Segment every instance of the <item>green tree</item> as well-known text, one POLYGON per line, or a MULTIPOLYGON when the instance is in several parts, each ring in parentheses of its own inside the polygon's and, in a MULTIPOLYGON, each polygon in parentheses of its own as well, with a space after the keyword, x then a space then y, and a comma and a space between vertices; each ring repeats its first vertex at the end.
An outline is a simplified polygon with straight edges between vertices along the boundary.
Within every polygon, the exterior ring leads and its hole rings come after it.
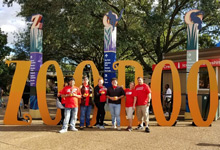
POLYGON ((13 72, 13 68, 12 67, 8 67, 5 63, 5 59, 7 55, 8 57, 11 51, 11 50, 7 45, 6 47, 7 41, 7 35, 2 32, 0 28, 0 87, 1 87, 6 91, 7 86, 10 84, 11 80, 11 75, 9 75, 13 72))
POLYGON ((7 45, 6 47, 7 41, 7 35, 2 32, 0 27, 0 61, 2 62, 5 58, 5 56, 9 55, 11 50, 7 45))
MULTIPOLYGON (((95 62, 98 69, 103 71, 103 28, 102 19, 105 13, 106 13, 110 10, 118 14, 122 8, 126 8, 121 20, 118 24, 117 47, 117 59, 131 59, 139 61, 143 66, 145 71, 150 71, 152 63, 158 63, 163 59, 163 55, 172 51, 186 50, 186 25, 184 22, 184 16, 186 12, 192 9, 198 9, 205 12, 203 19, 204 23, 200 33, 203 40, 203 44, 200 43, 201 47, 205 43, 206 47, 213 46, 213 40, 217 39, 219 33, 220 21, 219 6, 215 0, 148 0, 92 0, 87 1, 77 0, 55 0, 51 1, 41 0, 15 0, 20 4, 22 8, 19 14, 24 17, 28 17, 34 14, 39 13, 44 16, 44 41, 43 48, 44 60, 52 59, 61 62, 64 58, 68 59, 70 64, 77 64, 84 60, 91 60, 95 62), (203 36, 203 34, 212 37, 203 36)), ((10 7, 14 0, 10 0, 4 0, 10 7)))

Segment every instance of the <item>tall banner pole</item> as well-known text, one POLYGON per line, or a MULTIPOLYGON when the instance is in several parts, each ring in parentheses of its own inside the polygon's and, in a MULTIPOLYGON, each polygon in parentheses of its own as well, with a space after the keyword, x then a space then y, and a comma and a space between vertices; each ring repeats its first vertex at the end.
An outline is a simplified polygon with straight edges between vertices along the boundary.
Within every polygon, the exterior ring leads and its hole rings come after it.
POLYGON ((105 26, 104 29, 104 83, 107 88, 111 86, 111 79, 115 77, 116 77, 116 75, 115 71, 114 71, 112 66, 113 64, 116 60, 116 36, 117 30, 116 26, 113 32, 112 30, 112 26, 105 26))
MULTIPOLYGON (((188 12, 187 12, 185 16, 185 22, 187 25, 187 55, 186 62, 187 60, 186 71, 186 86, 187 84, 188 74, 193 64, 199 60, 199 56, 198 39, 199 41, 198 37, 199 31, 202 27, 202 19, 204 14, 202 11, 198 10, 192 10, 188 12)), ((186 106, 185 119, 192 119, 189 108, 188 104, 188 100, 187 91, 186 93, 186 106)), ((198 82, 197 80, 197 84, 198 86, 198 82)))
POLYGON ((111 86, 111 79, 117 76, 114 70, 112 65, 116 60, 116 42, 117 28, 116 26, 119 20, 121 19, 124 9, 122 9, 120 13, 119 19, 118 16, 114 13, 111 12, 113 11, 109 11, 103 18, 104 30, 104 84, 107 88, 111 86))
POLYGON ((36 89, 36 82, 38 73, 42 64, 42 53, 43 47, 42 47, 43 29, 42 31, 43 23, 43 16, 39 14, 32 16, 31 20, 33 23, 31 28, 30 39, 30 58, 31 62, 30 73, 30 108, 29 112, 33 119, 37 119, 41 118, 40 112, 39 111, 37 98, 36 89))
MULTIPOLYGON (((109 17, 108 18, 109 13, 108 13, 103 17, 104 31, 104 84, 107 88, 111 86, 111 79, 115 77, 116 77, 116 75, 115 71, 114 71, 112 66, 113 64, 116 60, 116 43, 117 27, 116 28, 115 26, 113 31, 113 26, 110 24, 109 17)), ((115 16, 117 16, 116 14, 115 16)))
MULTIPOLYGON (((104 30, 104 84, 106 88, 110 87, 111 85, 111 79, 115 77, 116 77, 116 73, 114 69, 113 68, 113 63, 116 62, 116 42, 117 28, 116 26, 119 20, 121 19, 124 9, 122 9, 120 13, 120 17, 118 19, 118 16, 114 13, 111 12, 113 11, 109 11, 103 18, 104 30)), ((105 108, 106 112, 105 118, 110 119, 111 119, 111 117, 109 109, 106 104, 105 108)))

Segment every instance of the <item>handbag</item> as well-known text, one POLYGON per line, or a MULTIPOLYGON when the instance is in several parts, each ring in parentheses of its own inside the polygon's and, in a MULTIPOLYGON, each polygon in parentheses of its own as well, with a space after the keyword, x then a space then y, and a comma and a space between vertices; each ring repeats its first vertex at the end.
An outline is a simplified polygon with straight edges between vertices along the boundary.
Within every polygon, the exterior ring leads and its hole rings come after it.
POLYGON ((56 107, 60 109, 65 109, 65 108, 61 103, 58 97, 56 100, 56 107))

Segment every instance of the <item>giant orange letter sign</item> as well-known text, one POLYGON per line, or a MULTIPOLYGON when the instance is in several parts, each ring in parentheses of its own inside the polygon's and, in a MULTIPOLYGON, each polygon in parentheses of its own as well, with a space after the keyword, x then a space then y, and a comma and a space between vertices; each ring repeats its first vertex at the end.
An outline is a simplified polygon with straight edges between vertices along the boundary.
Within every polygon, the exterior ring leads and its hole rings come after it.
POLYGON ((60 68, 58 63, 54 61, 46 61, 41 67, 38 74, 37 81, 37 96, 39 109, 42 119, 43 120, 45 124, 50 125, 57 125, 57 124, 61 119, 61 113, 60 109, 57 109, 56 116, 54 120, 52 120, 49 113, 47 104, 46 99, 46 84, 47 70, 50 65, 54 65, 57 73, 58 89, 59 92, 63 87, 64 83, 62 70, 60 68))
POLYGON ((181 103, 181 94, 180 81, 179 74, 173 62, 169 60, 163 60, 165 61, 161 61, 156 67, 153 73, 151 82, 152 96, 152 103, 155 116, 157 121, 159 125, 164 126, 172 126, 176 120, 180 111, 181 103), (161 102, 161 76, 162 70, 165 64, 169 64, 171 67, 172 76, 173 80, 173 109, 171 117, 169 121, 166 120, 163 113, 163 110, 161 102))
POLYGON ((209 126, 212 122, 213 121, 217 110, 218 104, 218 90, 217 83, 216 79, 215 72, 209 61, 205 60, 200 60, 194 64, 190 70, 189 77, 188 75, 187 85, 188 99, 190 111, 194 122, 197 126, 209 126), (209 113, 208 117, 206 121, 203 120, 201 116, 197 100, 197 81, 198 71, 201 64, 206 64, 208 69, 210 85, 210 106, 209 113))
POLYGON ((22 98, 22 96, 27 78, 28 76, 31 63, 31 61, 6 61, 7 64, 10 65, 10 63, 16 63, 16 68, 12 82, 12 87, 11 85, 10 93, 4 119, 4 124, 9 125, 30 125, 32 121, 32 117, 28 114, 25 114, 23 115, 24 119, 29 119, 26 117, 29 117, 30 121, 28 122, 22 121, 18 121, 17 119, 17 115, 20 102, 22 98))
MULTIPOLYGON (((137 86, 137 78, 139 77, 143 77, 143 69, 141 65, 138 62, 134 61, 126 60, 124 61, 118 61, 114 62, 113 67, 114 70, 118 70, 118 83, 119 85, 123 85, 124 88, 126 88, 125 85, 126 87, 125 78, 125 67, 127 66, 131 66, 135 67, 135 83, 137 86)), ((121 111, 120 115, 121 121, 121 125, 128 125, 128 121, 126 120, 125 107, 125 98, 122 99, 121 107, 121 111)), ((135 117, 133 123, 131 124, 135 125, 138 125, 138 121, 136 116, 136 112, 135 115, 135 117)))
MULTIPOLYGON (((99 77, 99 73, 95 65, 92 61, 84 61, 82 62, 77 66, 75 70, 74 77, 76 85, 77 86, 79 87, 82 83, 82 77, 84 68, 86 65, 90 65, 92 70, 93 78, 94 82, 94 86, 96 86, 98 84, 98 80, 100 76, 99 77)), ((96 121, 97 110, 96 106, 93 113, 93 117, 90 123, 92 125, 94 125, 96 121)), ((80 108, 79 111, 80 113, 80 108)))

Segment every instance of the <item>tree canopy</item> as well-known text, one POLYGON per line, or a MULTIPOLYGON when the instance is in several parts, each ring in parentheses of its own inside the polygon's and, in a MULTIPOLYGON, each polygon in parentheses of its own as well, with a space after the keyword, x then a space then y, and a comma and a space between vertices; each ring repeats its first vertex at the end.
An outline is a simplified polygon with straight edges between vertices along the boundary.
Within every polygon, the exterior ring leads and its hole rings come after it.
MULTIPOLYGON (((158 63, 163 59, 163 55, 172 51, 180 51, 186 49, 186 25, 184 21, 184 16, 186 12, 192 9, 198 9, 205 12, 203 19, 203 26, 200 32, 200 48, 205 48, 215 46, 215 40, 218 40, 220 23, 220 8, 216 0, 129 0, 91 0, 87 1, 77 0, 5 0, 4 3, 13 7, 13 2, 18 2, 21 6, 21 11, 18 15, 28 18, 33 14, 42 14, 44 18, 43 34, 43 55, 44 61, 49 60, 55 60, 59 62, 68 62, 71 64, 77 64, 84 60, 93 60, 99 70, 103 70, 103 51, 104 47, 103 40, 104 35, 102 19, 104 15, 110 10, 111 10, 119 15, 121 9, 125 9, 124 13, 117 26, 117 60, 131 59, 139 61, 142 64, 145 71, 150 71, 152 63, 158 63)), ((28 41, 30 29, 27 29, 24 33, 20 33, 17 43, 18 53, 28 54, 28 41)))
POLYGON ((8 67, 3 60, 7 57, 5 56, 9 56, 9 55, 11 51, 11 50, 7 45, 7 35, 1 31, 1 28, 0 30, 0 80, 1 78, 0 83, 0 87, 4 89, 5 91, 7 84, 8 86, 11 81, 11 78, 10 73, 13 71, 12 67, 8 67))

